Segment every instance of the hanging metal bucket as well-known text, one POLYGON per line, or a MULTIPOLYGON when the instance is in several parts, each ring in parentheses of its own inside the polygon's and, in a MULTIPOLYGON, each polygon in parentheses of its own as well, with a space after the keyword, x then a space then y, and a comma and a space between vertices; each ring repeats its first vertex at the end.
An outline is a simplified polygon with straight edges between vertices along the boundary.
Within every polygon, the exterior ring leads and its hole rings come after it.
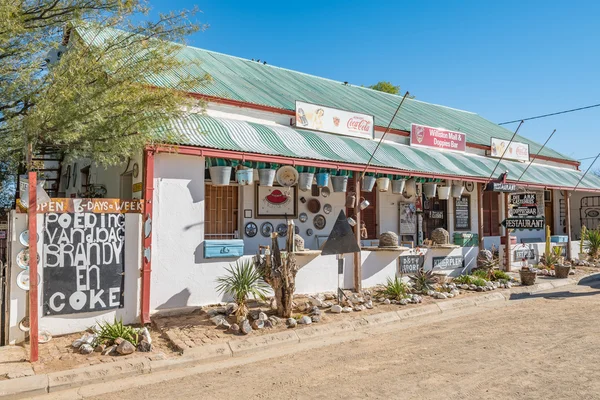
POLYGON ((412 197, 416 195, 417 193, 416 179, 412 178, 408 180, 407 180, 405 184, 405 195, 408 197, 412 197))
POLYGON ((399 179, 397 180, 392 180, 392 193, 398 194, 402 194, 404 190, 406 182, 406 180, 404 179, 399 179))
POLYGON ((452 197, 456 198, 460 198, 462 195, 464 191, 464 187, 461 182, 461 184, 453 184, 452 187, 452 197))
POLYGON ((433 183, 429 182, 430 183, 424 183, 423 186, 423 194, 424 194, 426 198, 432 198, 436 196, 437 183, 433 183))
POLYGON ((437 192, 438 198, 442 200, 446 200, 449 199, 451 190, 451 186, 443 186, 437 188, 437 192))
POLYGON ((213 186, 227 186, 230 184, 230 180, 232 168, 231 166, 211 166, 209 168, 211 180, 213 186))
POLYGON ((364 176, 362 181, 361 190, 365 192, 371 192, 376 182, 376 178, 373 176, 364 176))
POLYGON ((333 188, 333 192, 346 192, 347 190, 348 176, 331 176, 332 186, 333 188))
POLYGON ((389 178, 385 177, 381 177, 377 179, 377 185, 379 192, 386 192, 389 190, 390 180, 389 178))
POLYGON ((314 176, 314 173, 308 172, 301 172, 303 173, 299 173, 299 179, 298 186, 299 190, 303 191, 307 191, 311 190, 312 185, 314 176))
POLYGON ((320 172, 322 173, 317 173, 316 176, 317 186, 320 188, 327 187, 329 183, 329 180, 330 174, 325 172, 320 172))
POLYGON ((253 182, 253 169, 240 169, 236 171, 236 179, 238 183, 240 186, 249 185, 253 182))
POLYGON ((259 178, 259 182, 260 186, 263 186, 272 187, 273 185, 276 173, 276 170, 268 168, 263 168, 265 169, 259 169, 258 172, 259 178))
POLYGON ((346 208, 354 208, 356 203, 356 194, 353 192, 349 192, 346 198, 346 208))

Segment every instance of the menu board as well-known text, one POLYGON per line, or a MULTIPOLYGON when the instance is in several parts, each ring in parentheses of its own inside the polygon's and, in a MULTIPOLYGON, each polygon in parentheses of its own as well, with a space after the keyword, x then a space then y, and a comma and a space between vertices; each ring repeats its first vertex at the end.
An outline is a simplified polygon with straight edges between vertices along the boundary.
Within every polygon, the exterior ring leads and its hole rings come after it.
POLYGON ((399 265, 401 274, 412 274, 416 273, 419 269, 423 267, 425 259, 424 255, 415 254, 417 255, 404 255, 399 257, 399 265))
POLYGON ((471 230, 470 205, 470 196, 463 196, 455 199, 454 206, 454 226, 455 230, 471 230))

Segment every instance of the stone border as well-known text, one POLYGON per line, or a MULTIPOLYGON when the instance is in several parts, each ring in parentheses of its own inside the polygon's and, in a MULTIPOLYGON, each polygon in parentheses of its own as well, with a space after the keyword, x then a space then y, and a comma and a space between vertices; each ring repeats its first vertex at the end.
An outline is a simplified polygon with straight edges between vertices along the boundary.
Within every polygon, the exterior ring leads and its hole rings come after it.
MULTIPOLYGON (((184 355, 178 358, 157 360, 147 357, 118 361, 108 364, 103 364, 56 372, 0 381, 0 399, 16 399, 29 398, 35 395, 58 392, 63 390, 140 375, 154 373, 162 371, 187 368, 201 364, 237 357, 275 347, 304 342, 327 336, 331 336, 356 331, 361 331, 371 327, 403 321, 427 315, 440 314, 456 310, 480 306, 490 302, 509 301, 511 294, 534 293, 579 283, 574 278, 544 282, 531 286, 521 286, 480 295, 475 297, 452 299, 435 303, 375 314, 371 314, 345 321, 334 322, 327 324, 315 324, 302 329, 292 329, 275 333, 236 339, 223 343, 202 346, 186 350, 184 355)), ((600 280, 600 273, 581 278, 595 277, 592 281, 600 280)))

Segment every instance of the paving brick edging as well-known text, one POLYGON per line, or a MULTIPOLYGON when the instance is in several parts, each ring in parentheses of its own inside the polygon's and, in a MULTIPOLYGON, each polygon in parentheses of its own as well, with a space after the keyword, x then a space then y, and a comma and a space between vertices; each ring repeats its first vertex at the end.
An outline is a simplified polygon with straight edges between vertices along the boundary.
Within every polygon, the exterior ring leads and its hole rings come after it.
MULTIPOLYGON (((415 307, 404 308, 399 310, 367 315, 354 319, 323 324, 315 324, 299 330, 292 329, 276 333, 235 339, 228 342, 203 346, 186 350, 183 356, 174 359, 152 360, 148 356, 62 371, 19 378, 10 380, 0 381, 0 399, 15 399, 28 398, 32 396, 100 383, 138 375, 191 367, 199 364, 213 362, 264 350, 269 348, 312 340, 316 338, 367 329, 374 326, 391 323, 433 314, 440 314, 454 310, 475 307, 491 302, 508 301, 511 294, 534 293, 578 283, 575 279, 543 282, 532 286, 515 287, 509 290, 500 290, 466 298, 453 299, 415 307)), ((595 280, 600 280, 600 274, 595 274, 595 280)))

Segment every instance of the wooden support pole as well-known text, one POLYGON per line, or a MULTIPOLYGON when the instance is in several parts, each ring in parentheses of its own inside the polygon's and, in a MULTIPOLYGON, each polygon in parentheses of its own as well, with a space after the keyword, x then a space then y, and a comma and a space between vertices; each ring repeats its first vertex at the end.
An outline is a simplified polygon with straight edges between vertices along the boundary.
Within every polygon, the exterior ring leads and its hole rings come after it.
POLYGON ((571 247, 572 238, 571 231, 571 219, 570 214, 571 210, 570 203, 570 192, 567 190, 564 191, 565 205, 565 223, 567 239, 567 259, 570 260, 573 258, 571 247))
MULTIPOLYGON (((354 228, 355 232, 355 236, 359 247, 361 247, 361 238, 360 234, 361 222, 360 196, 361 190, 361 182, 362 180, 358 173, 356 174, 355 185, 356 201, 355 199, 356 224, 354 228)), ((354 261, 354 289, 357 293, 361 291, 362 281, 362 271, 361 252, 356 252, 358 253, 353 253, 354 261)))
MULTIPOLYGON (((511 269, 511 249, 510 234, 510 230, 505 226, 505 271, 510 273, 511 269)), ((509 216, 509 193, 504 193, 504 206, 505 213, 504 217, 506 220, 509 216)))
POLYGON ((30 329, 29 333, 30 339, 30 362, 37 362, 39 357, 38 344, 38 284, 37 239, 37 172, 29 172, 29 185, 28 189, 29 193, 28 218, 29 240, 29 281, 30 285, 29 290, 29 313, 30 329))
POLYGON ((479 246, 479 250, 484 250, 484 207, 484 186, 482 183, 478 183, 476 187, 477 187, 478 202, 478 226, 479 246))

